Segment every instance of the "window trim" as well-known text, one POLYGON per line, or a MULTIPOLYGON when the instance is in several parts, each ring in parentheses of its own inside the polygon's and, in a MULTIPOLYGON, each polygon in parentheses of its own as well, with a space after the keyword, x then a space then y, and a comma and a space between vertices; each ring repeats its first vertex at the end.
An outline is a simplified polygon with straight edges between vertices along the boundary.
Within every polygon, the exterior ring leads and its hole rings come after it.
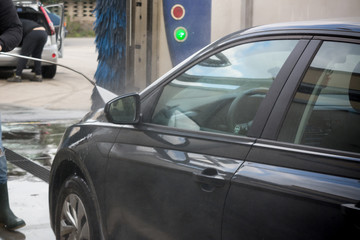
POLYGON ((299 39, 298 43, 285 62, 274 81, 274 84, 270 88, 268 93, 263 101, 260 105, 256 115, 255 115, 252 127, 248 133, 248 136, 255 137, 259 137, 261 134, 270 115, 282 89, 283 88, 293 69, 306 48, 310 41, 311 40, 307 40, 299 39))
POLYGON ((272 140, 258 139, 250 151, 245 161, 259 163, 288 168, 333 175, 336 176, 344 176, 357 179, 359 178, 360 162, 360 154, 358 153, 348 152, 337 150, 316 147, 283 142, 272 140))
POLYGON ((297 89, 303 78, 308 68, 321 45, 322 41, 320 40, 312 40, 308 45, 304 51, 296 65, 293 69, 282 89, 278 98, 274 106, 262 133, 260 138, 267 139, 271 139, 275 140, 278 136, 282 125, 284 121, 291 104, 291 100, 293 99, 297 89))

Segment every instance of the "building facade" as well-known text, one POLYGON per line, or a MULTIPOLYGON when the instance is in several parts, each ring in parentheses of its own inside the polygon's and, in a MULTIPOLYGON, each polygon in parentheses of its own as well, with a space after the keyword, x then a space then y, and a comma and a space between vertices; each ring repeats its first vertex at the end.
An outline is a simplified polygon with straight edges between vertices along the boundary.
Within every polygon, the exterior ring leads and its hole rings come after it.
POLYGON ((96 6, 96 0, 87 0, 81 1, 67 0, 69 1, 64 1, 65 15, 70 21, 74 21, 87 24, 92 24, 95 20, 95 16, 93 12, 96 6))

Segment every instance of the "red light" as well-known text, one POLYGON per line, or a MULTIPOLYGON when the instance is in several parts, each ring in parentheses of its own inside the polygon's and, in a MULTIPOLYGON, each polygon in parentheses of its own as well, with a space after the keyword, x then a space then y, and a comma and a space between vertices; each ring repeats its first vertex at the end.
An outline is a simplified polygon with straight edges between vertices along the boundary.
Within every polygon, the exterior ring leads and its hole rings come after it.
POLYGON ((185 10, 183 6, 179 4, 177 4, 172 7, 171 12, 172 17, 176 20, 181 20, 185 15, 185 10))
POLYGON ((52 58, 56 58, 56 53, 53 53, 52 56, 52 58))

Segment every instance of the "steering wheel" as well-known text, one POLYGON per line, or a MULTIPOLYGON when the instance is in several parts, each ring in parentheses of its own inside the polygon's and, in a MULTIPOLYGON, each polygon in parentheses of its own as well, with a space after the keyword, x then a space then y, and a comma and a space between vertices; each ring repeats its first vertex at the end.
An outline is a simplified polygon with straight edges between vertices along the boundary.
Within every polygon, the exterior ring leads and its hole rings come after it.
POLYGON ((236 134, 245 135, 253 120, 260 104, 268 92, 269 88, 258 87, 260 88, 256 88, 250 89, 244 92, 235 98, 232 102, 229 108, 227 115, 227 124, 229 131, 236 134))

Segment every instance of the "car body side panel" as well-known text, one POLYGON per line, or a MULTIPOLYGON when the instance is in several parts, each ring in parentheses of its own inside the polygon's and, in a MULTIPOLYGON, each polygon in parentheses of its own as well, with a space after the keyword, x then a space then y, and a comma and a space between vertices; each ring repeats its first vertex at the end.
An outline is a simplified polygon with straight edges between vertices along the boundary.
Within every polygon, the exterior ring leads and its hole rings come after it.
MULTIPOLYGON (((54 36, 48 36, 48 40, 44 47, 42 54, 42 59, 48 61, 50 61, 56 63, 58 58, 57 57, 53 58, 54 53, 56 57, 57 55, 57 50, 58 52, 56 45, 49 44, 51 43, 50 38, 54 38, 54 36)), ((8 56, 4 55, 0 55, 0 68, 8 67, 9 68, 16 68, 17 63, 18 59, 17 57, 8 56)), ((13 54, 17 54, 20 55, 21 49, 22 48, 17 47, 9 53, 13 54)), ((29 62, 28 60, 27 66, 32 67, 34 63, 31 59, 29 62)), ((50 63, 42 62, 42 66, 51 65, 50 63)))
POLYGON ((104 124, 96 123, 94 124, 81 124, 72 126, 67 129, 59 146, 59 150, 52 165, 52 170, 50 176, 49 199, 50 203, 51 221, 53 225, 55 214, 55 204, 57 200, 57 195, 61 185, 65 180, 68 177, 72 175, 78 175, 84 178, 94 195, 94 199, 96 199, 95 205, 100 207, 96 211, 101 220, 104 211, 101 207, 105 207, 104 200, 104 184, 106 173, 106 166, 109 152, 117 135, 119 132, 119 128, 112 124, 104 124))
POLYGON ((226 206, 224 224, 224 239, 297 239, 355 239, 360 235, 350 235, 356 233, 355 228, 347 223, 341 212, 341 204, 345 203, 354 202, 360 199, 360 185, 357 180, 330 176, 326 175, 293 170, 266 165, 248 163, 235 176, 226 206), (249 202, 249 198, 255 200, 249 202))
POLYGON ((106 223, 109 239, 119 238, 130 239, 221 239, 221 220, 224 202, 229 186, 230 179, 242 163, 250 147, 252 140, 242 138, 242 144, 236 144, 229 142, 214 141, 199 137, 194 137, 163 132, 159 129, 156 131, 143 126, 141 130, 129 127, 122 129, 111 152, 107 169, 106 194, 106 223), (202 182, 201 174, 208 171, 215 184, 202 182), (225 157, 218 157, 222 155, 228 155, 225 157))
POLYGON ((90 126, 82 126, 82 128, 79 128, 79 132, 75 132, 77 131, 76 127, 72 129, 74 135, 78 140, 71 139, 71 137, 67 138, 71 141, 71 144, 66 147, 78 153, 80 164, 84 166, 90 177, 100 198, 103 196, 103 192, 104 173, 106 165, 109 152, 117 135, 120 130, 116 127, 109 127, 89 125, 90 126))
POLYGON ((346 160, 339 158, 338 161, 342 163, 344 168, 350 167, 353 171, 359 173, 357 178, 320 173, 312 169, 313 164, 320 164, 321 161, 325 162, 330 159, 325 155, 314 154, 310 152, 296 152, 283 148, 276 148, 263 145, 257 147, 249 153, 248 160, 233 178, 232 185, 228 197, 224 216, 223 235, 224 239, 238 239, 243 237, 247 239, 358 239, 360 232, 356 228, 354 222, 348 221, 346 216, 342 213, 342 204, 355 204, 360 202, 360 159, 346 160), (289 168, 254 162, 266 162, 271 163, 275 162, 284 161, 292 162, 294 167, 298 161, 307 161, 309 168, 304 170, 297 170, 296 167, 289 168))

